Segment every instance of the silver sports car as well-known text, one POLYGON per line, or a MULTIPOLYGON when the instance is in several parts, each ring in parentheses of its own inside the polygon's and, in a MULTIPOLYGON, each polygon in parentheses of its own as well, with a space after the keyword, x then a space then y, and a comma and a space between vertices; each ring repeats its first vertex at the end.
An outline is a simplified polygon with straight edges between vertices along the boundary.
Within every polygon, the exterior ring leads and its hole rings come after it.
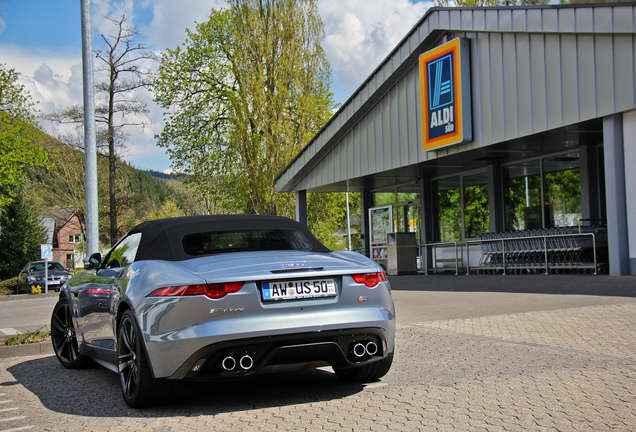
POLYGON ((75 276, 64 285, 52 315, 51 334, 56 357, 65 368, 80 368, 90 358, 119 374, 124 401, 133 408, 165 402, 175 380, 217 380, 248 377, 287 365, 316 367, 330 365, 338 376, 345 380, 362 381, 376 380, 389 372, 394 354, 395 313, 389 283, 382 268, 358 253, 347 251, 330 251, 321 244, 305 226, 287 218, 250 215, 177 217, 145 222, 132 229, 103 258, 97 253, 90 257, 87 270, 75 276))

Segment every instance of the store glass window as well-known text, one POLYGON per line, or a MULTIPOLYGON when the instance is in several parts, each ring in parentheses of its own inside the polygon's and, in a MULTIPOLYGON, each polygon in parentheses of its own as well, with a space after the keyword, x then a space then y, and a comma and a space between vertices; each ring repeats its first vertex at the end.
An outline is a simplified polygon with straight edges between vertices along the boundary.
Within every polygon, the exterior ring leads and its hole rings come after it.
POLYGON ((581 216, 581 198, 579 156, 578 152, 573 152, 566 154, 529 161, 504 167, 506 231, 518 231, 544 228, 576 226, 581 216))
POLYGON ((464 238, 475 238, 477 235, 489 232, 489 211, 488 188, 488 179, 486 173, 481 173, 474 175, 466 176, 463 178, 464 226, 464 238))
POLYGON ((531 229, 538 229, 543 227, 543 217, 545 209, 542 205, 541 180, 541 175, 540 160, 534 160, 511 166, 505 167, 503 172, 505 184, 505 223, 506 231, 519 231, 531 229))
POLYGON ((442 242, 460 241, 462 237, 461 196, 460 177, 451 177, 434 181, 434 187, 437 199, 437 238, 442 242))
POLYGON ((373 203, 373 207, 377 207, 381 206, 394 204, 396 201, 396 192, 378 192, 374 193, 372 199, 373 203))
POLYGON ((544 203, 550 206, 549 221, 546 221, 546 227, 562 227, 577 226, 579 220, 582 216, 579 159, 579 155, 577 151, 571 153, 549 158, 543 160, 544 188, 544 203))

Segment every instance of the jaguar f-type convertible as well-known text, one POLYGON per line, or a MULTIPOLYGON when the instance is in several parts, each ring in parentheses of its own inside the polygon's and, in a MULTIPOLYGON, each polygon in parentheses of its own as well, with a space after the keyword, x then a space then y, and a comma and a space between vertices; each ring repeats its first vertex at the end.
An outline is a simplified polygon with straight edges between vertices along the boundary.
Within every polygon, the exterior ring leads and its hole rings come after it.
POLYGON ((100 254, 93 254, 86 264, 87 269, 64 284, 52 315, 51 332, 55 354, 64 368, 80 368, 91 359, 119 374, 124 401, 133 408, 164 403, 175 380, 223 380, 248 377, 290 365, 316 367, 330 365, 341 379, 357 381, 372 381, 384 376, 390 369, 394 353, 395 313, 389 284, 382 268, 362 255, 349 251, 330 251, 316 239, 304 225, 287 218, 251 215, 177 217, 145 222, 132 229, 102 258, 100 254))

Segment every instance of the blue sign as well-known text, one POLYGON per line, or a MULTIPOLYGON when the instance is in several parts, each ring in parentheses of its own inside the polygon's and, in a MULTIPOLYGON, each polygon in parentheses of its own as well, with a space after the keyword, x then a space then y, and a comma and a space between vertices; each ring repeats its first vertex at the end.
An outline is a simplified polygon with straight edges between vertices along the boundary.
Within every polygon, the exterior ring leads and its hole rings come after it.
POLYGON ((468 43, 466 39, 457 38, 450 42, 425 53, 420 56, 420 73, 422 96, 423 148, 425 151, 472 140, 469 61, 468 52, 468 43))
POLYGON ((52 245, 46 244, 42 244, 41 247, 41 259, 47 260, 51 260, 53 256, 52 255, 52 245))
POLYGON ((453 53, 450 53, 432 62, 428 63, 427 67, 429 90, 429 110, 431 111, 453 104, 453 73, 452 69, 453 61, 453 53))

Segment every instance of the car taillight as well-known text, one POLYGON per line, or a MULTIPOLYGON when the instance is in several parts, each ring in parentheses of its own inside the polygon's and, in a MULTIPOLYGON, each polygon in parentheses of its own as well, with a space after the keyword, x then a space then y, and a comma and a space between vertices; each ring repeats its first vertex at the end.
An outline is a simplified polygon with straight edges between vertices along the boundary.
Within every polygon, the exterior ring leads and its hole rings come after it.
POLYGON ((219 299, 230 293, 238 292, 243 286, 245 282, 230 282, 228 283, 217 283, 207 284, 187 285, 175 286, 160 288, 147 295, 147 297, 178 296, 193 296, 204 295, 213 299, 219 299))
POLYGON ((380 282, 388 281, 386 275, 384 272, 376 272, 378 273, 373 273, 359 274, 351 275, 352 279, 357 283, 364 284, 368 287, 374 287, 380 282))
POLYGON ((94 288, 92 289, 88 289, 87 292, 89 294, 110 294, 112 290, 108 289, 98 288, 94 288))

